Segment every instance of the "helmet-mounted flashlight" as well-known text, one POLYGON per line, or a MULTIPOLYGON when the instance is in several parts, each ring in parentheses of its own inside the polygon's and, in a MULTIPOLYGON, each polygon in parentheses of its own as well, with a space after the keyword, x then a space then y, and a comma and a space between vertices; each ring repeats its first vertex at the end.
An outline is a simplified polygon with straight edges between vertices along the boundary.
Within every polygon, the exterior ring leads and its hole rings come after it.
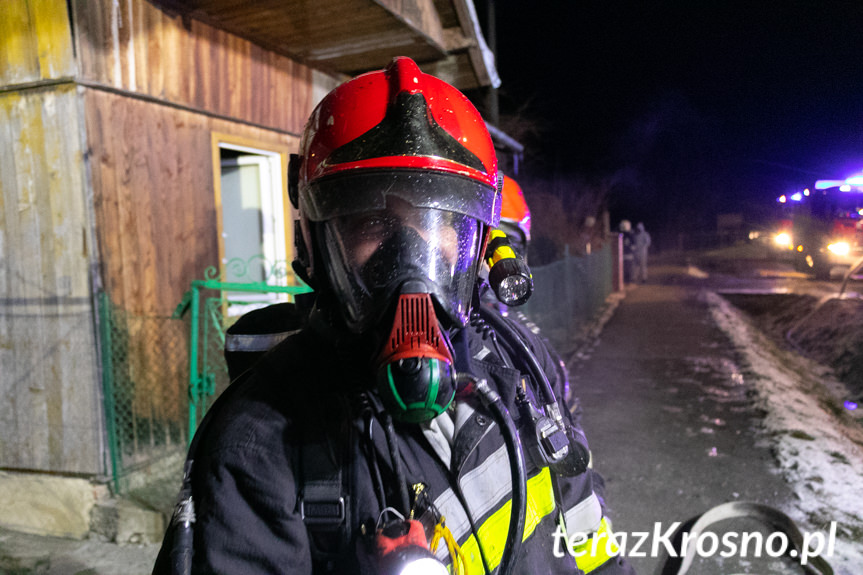
POLYGON ((516 306, 524 304, 529 298, 533 291, 533 282, 531 273, 525 261, 512 247, 506 233, 494 227, 491 231, 490 239, 486 250, 485 259, 489 267, 488 282, 500 302, 508 306, 516 306))

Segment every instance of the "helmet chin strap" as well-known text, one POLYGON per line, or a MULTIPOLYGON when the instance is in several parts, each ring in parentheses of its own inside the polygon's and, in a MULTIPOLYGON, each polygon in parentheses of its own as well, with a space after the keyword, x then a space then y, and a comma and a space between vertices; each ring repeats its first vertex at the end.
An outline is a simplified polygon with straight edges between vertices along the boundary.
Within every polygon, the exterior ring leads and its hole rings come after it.
POLYGON ((438 321, 431 295, 421 282, 407 282, 402 287, 397 303, 392 328, 375 363, 376 373, 376 386, 383 403, 395 420, 417 423, 431 420, 445 411, 452 401, 456 387, 456 376, 449 342, 438 321))

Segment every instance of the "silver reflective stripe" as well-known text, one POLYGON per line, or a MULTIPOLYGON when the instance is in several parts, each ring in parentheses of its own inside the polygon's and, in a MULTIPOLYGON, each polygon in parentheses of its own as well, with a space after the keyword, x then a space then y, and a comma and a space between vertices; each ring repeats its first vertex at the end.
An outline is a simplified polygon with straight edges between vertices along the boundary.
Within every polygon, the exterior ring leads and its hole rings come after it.
POLYGON ((472 417, 475 411, 468 403, 461 401, 455 402, 455 417, 454 424, 455 426, 454 437, 457 437, 460 430, 472 417))
POLYGON ((567 534, 584 533, 594 533, 599 529, 602 518, 602 509, 599 501, 594 492, 589 497, 583 500, 565 512, 564 517, 567 534))
POLYGON ((478 519, 496 507, 501 500, 508 496, 511 491, 511 475, 509 461, 505 446, 501 446, 476 468, 463 475, 459 481, 460 486, 465 499, 468 503, 472 516, 478 519))
POLYGON ((291 335, 298 334, 300 330, 268 334, 227 334, 225 338, 225 351, 250 352, 262 352, 267 351, 275 346, 291 335))
MULTIPOLYGON (((505 446, 502 446, 479 466, 463 476, 459 482, 462 492, 474 518, 479 518, 497 507, 500 502, 508 496, 511 490, 511 479, 508 459, 505 446)), ((434 504, 446 520, 446 524, 456 540, 460 541, 470 531, 470 523, 464 509, 452 489, 448 488, 442 495, 435 499, 434 504)))
POLYGON ((445 412, 428 422, 421 423, 420 426, 424 435, 434 450, 437 455, 449 470, 451 463, 452 445, 454 430, 454 425, 449 413, 445 412))
POLYGON ((481 360, 491 353, 490 349, 484 346, 483 347, 483 348, 477 352, 474 356, 474 359, 479 360, 481 360))

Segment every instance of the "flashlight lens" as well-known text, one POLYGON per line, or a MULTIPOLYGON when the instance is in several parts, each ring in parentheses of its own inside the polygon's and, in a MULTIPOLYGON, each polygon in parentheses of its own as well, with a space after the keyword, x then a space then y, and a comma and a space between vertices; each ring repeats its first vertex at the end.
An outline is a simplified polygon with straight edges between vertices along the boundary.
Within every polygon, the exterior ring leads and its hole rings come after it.
POLYGON ((524 301, 531 291, 530 279, 522 275, 513 275, 503 279, 499 287, 498 294, 502 302, 507 305, 515 305, 520 302, 524 301))
POLYGON ((421 558, 408 564, 400 571, 400 575, 438 575, 449 574, 445 566, 434 558, 421 558))

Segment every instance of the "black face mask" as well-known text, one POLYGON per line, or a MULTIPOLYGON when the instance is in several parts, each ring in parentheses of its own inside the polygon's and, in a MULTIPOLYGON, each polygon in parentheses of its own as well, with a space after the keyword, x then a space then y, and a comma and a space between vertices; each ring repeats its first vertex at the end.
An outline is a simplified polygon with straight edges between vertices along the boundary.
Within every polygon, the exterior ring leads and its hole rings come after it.
POLYGON ((393 307, 403 285, 408 282, 421 282, 433 299, 444 327, 463 326, 467 323, 471 295, 476 278, 483 227, 477 220, 456 213, 424 208, 410 208, 398 211, 380 210, 356 216, 336 219, 321 226, 321 244, 325 246, 324 256, 328 261, 327 269, 332 290, 340 303, 347 327, 356 333, 366 333, 389 321, 385 316, 393 307))
POLYGON ((374 308, 381 310, 386 309, 404 283, 412 281, 421 281, 425 286, 425 291, 431 294, 440 306, 445 297, 438 285, 450 285, 452 280, 451 265, 440 250, 430 247, 417 231, 409 227, 402 227, 383 244, 378 249, 364 265, 361 271, 362 277, 375 279, 375 285, 365 285, 370 293, 374 308), (435 270, 435 282, 427 281, 429 274, 428 270, 435 270))

